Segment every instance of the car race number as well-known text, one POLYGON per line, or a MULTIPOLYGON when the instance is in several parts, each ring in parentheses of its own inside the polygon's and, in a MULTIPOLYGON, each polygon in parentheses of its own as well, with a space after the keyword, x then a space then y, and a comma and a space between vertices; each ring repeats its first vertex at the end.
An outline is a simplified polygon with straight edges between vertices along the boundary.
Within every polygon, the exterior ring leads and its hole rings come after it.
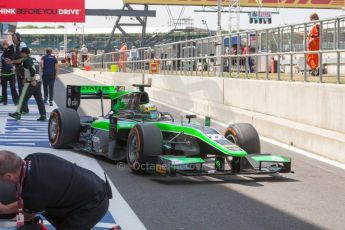
POLYGON ((226 139, 220 134, 206 134, 211 140, 216 141, 226 139))
POLYGON ((80 86, 74 86, 68 85, 67 88, 66 104, 67 108, 71 108, 77 110, 80 105, 80 86))

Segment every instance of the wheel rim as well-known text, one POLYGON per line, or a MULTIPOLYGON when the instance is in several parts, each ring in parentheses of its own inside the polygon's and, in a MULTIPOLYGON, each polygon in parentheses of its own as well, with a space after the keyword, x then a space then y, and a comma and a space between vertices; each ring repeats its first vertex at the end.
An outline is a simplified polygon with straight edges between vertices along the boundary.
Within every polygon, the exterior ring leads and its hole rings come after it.
POLYGON ((234 144, 237 145, 237 142, 235 137, 231 134, 230 134, 226 136, 226 139, 230 141, 234 144))
POLYGON ((128 152, 129 161, 130 163, 134 163, 136 160, 138 155, 138 151, 139 149, 137 136, 135 134, 133 135, 132 135, 130 139, 129 150, 128 149, 129 153, 128 152))
POLYGON ((57 136, 57 125, 58 125, 55 117, 54 117, 50 120, 49 129, 49 135, 51 139, 51 140, 55 140, 57 136))

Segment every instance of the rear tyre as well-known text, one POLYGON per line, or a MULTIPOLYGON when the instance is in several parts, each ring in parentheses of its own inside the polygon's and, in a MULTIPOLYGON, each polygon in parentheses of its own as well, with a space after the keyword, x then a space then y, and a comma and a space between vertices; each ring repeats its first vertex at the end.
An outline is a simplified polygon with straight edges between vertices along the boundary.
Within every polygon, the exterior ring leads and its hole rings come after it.
POLYGON ((127 144, 126 156, 129 167, 133 172, 138 173, 147 171, 153 168, 157 162, 157 156, 162 154, 163 148, 163 137, 161 132, 159 128, 154 125, 150 124, 141 123, 134 126, 131 131, 128 137, 127 144))
POLYGON ((57 109, 53 110, 50 116, 48 124, 48 135, 51 146, 56 149, 69 148, 69 145, 78 141, 80 133, 80 118, 76 110, 66 108, 64 109, 57 109))
POLYGON ((261 148, 259 136, 256 130, 251 124, 247 123, 236 123, 238 124, 233 124, 229 125, 225 133, 225 138, 226 138, 244 150, 249 154, 259 154, 261 150, 261 148))

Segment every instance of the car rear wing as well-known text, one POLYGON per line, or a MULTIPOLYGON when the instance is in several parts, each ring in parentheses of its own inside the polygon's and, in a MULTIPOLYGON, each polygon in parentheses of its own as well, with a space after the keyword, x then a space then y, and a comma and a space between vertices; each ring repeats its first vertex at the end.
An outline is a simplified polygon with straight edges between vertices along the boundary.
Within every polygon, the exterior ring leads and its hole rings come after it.
POLYGON ((76 110, 79 108, 81 99, 101 99, 102 107, 102 112, 103 110, 103 99, 111 99, 110 95, 125 90, 125 86, 114 86, 92 85, 85 85, 81 86, 73 85, 67 85, 66 94, 66 107, 69 108, 76 110))

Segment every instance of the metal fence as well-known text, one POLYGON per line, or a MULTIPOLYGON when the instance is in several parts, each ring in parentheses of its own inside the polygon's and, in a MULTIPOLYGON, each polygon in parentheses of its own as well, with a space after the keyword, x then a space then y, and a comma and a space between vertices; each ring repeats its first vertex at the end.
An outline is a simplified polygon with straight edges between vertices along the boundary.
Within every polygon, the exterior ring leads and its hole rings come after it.
POLYGON ((215 76, 239 78, 270 79, 296 81, 305 81, 336 83, 345 83, 345 38, 345 16, 336 18, 332 18, 311 22, 258 30, 251 30, 242 32, 172 43, 137 49, 131 49, 124 52, 117 52, 90 56, 90 63, 91 69, 107 71, 138 72, 149 73, 151 63, 156 63, 160 74, 194 76, 215 76), (314 23, 318 23, 320 30, 320 49, 315 51, 308 51, 308 34, 314 23), (306 59, 311 54, 317 54, 319 58, 319 70, 317 74, 312 75, 306 59))
POLYGON ((84 65, 90 65, 93 70, 97 70, 119 72, 144 72, 149 70, 149 63, 154 57, 153 49, 149 47, 145 47, 143 48, 137 48, 124 51, 120 51, 114 52, 95 55, 89 55, 88 60, 84 65))

